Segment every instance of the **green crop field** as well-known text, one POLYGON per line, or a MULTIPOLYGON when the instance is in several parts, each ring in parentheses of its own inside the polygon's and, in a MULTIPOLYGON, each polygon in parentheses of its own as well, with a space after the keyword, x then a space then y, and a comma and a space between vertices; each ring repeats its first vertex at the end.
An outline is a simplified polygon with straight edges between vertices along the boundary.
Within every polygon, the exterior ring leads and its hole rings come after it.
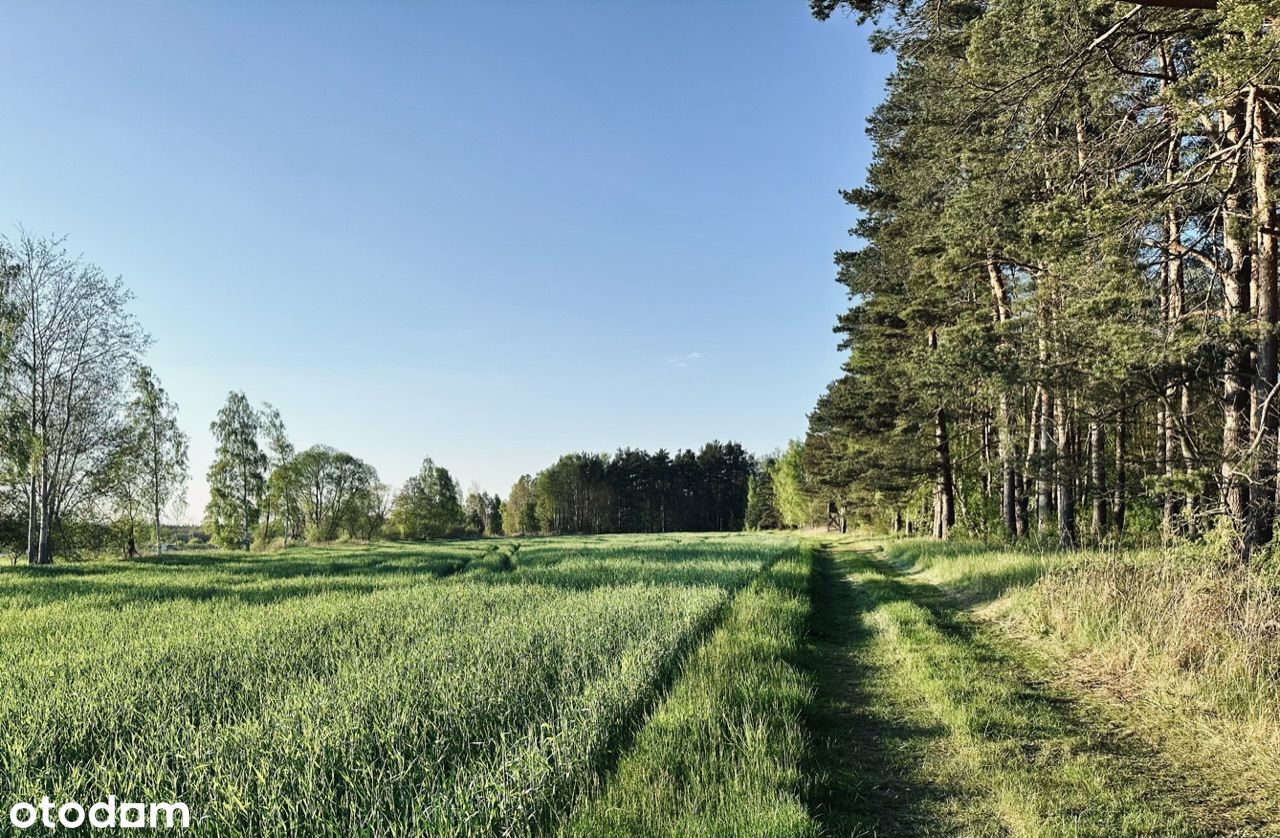
POLYGON ((1274 801, 1274 645, 1261 622, 1246 636, 1230 633, 1274 612, 1274 573, 1261 568, 1229 578, 1192 564, 1151 581, 1152 556, 1129 554, 1130 564, 1084 554, 1068 557, 966 543, 736 533, 596 536, 331 545, 260 553, 205 552, 0 569, 0 797, 9 801, 176 801, 188 805, 196 834, 224 836, 745 836, 805 838, 889 835, 1280 835, 1274 801), (1188 668, 1183 631, 1162 630, 1153 621, 1195 619, 1206 645, 1188 668))
POLYGON ((96 800, 109 793, 123 800, 184 800, 205 834, 521 834, 552 826, 602 782, 619 746, 634 734, 687 650, 722 618, 732 597, 784 553, 797 554, 794 538, 708 535, 516 539, 293 549, 279 554, 181 553, 134 561, 99 561, 37 569, 5 568, 0 579, 0 800, 96 800))

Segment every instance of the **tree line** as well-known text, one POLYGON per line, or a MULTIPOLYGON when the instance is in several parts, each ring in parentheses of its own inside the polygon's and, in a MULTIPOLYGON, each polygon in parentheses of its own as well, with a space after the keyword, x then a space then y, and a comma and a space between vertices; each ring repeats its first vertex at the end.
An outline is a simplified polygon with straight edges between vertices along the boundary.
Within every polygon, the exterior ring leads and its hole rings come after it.
POLYGON ((766 500, 757 494, 752 518, 748 518, 750 487, 763 480, 796 486, 799 478, 798 448, 762 464, 735 442, 714 441, 697 450, 647 452, 624 447, 614 454, 568 453, 534 476, 524 475, 514 483, 505 501, 473 484, 465 494, 451 472, 428 457, 397 492, 380 482, 375 468, 351 455, 321 444, 295 453, 278 411, 268 403, 255 408, 243 393, 232 392, 210 427, 216 440, 215 458, 208 472, 210 495, 203 525, 217 545, 246 549, 275 541, 331 541, 341 537, 366 540, 379 537, 409 540, 470 535, 727 531, 804 525, 804 514, 783 515, 773 509, 772 493, 766 500), (787 470, 774 465, 780 460, 791 464, 787 470))
MULTIPOLYGON (((392 491, 368 462, 326 444, 296 450, 279 411, 269 403, 254 405, 243 392, 231 392, 209 426, 217 446, 206 476, 210 493, 201 524, 212 542, 230 548, 348 539, 418 539, 486 534, 704 531, 803 525, 805 497, 798 501, 799 447, 760 462, 736 443, 709 442, 698 450, 648 452, 624 447, 613 454, 570 453, 534 476, 521 476, 505 500, 472 485, 465 493, 449 471, 428 457, 398 491, 392 491)), ((137 556, 140 540, 162 550, 164 516, 183 512, 188 475, 188 439, 179 427, 177 407, 143 357, 151 339, 129 311, 130 294, 121 281, 66 249, 63 240, 20 233, 12 240, 0 237, 0 532, 16 559, 24 553, 31 564, 51 564, 56 554, 113 549, 137 556)))
POLYGON ((848 361, 811 413, 803 460, 807 491, 890 526, 919 526, 942 538, 953 532, 1052 539, 1066 548, 1140 529, 1161 532, 1166 539, 1216 539, 1241 560, 1273 540, 1280 447, 1277 161, 1280 150, 1280 8, 1274 0, 1222 3, 1222 10, 1177 10, 1092 0, 955 0, 887 5, 878 0, 811 0, 821 20, 839 12, 879 22, 871 43, 897 58, 883 101, 868 122, 876 153, 863 186, 843 193, 858 212, 859 248, 837 254, 838 277, 852 300, 836 326, 848 361))
POLYGON ((686 448, 673 454, 661 449, 654 453, 630 448, 619 449, 613 454, 569 453, 535 476, 524 475, 512 486, 502 513, 505 527, 511 533, 622 533, 741 530, 746 524, 749 484, 760 467, 739 443, 712 441, 695 452, 686 448))
POLYGON ((244 393, 232 391, 210 426, 216 443, 214 460, 206 473, 211 496, 204 513, 204 527, 217 545, 248 550, 255 544, 335 541, 340 538, 367 540, 379 538, 421 539, 501 532, 495 499, 474 488, 464 501, 459 483, 446 469, 427 457, 419 470, 396 492, 380 480, 376 468, 353 455, 321 443, 298 452, 290 441, 280 412, 267 402, 255 408, 244 393))

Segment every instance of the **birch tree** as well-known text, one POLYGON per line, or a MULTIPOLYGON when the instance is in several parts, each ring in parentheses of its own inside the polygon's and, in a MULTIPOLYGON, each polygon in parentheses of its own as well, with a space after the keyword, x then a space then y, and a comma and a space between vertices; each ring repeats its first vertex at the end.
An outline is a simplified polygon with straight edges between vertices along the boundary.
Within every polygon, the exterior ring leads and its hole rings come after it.
POLYGON ((252 544, 253 532, 260 514, 260 504, 265 488, 268 457, 259 445, 260 415, 250 404, 244 393, 232 391, 210 426, 216 441, 215 458, 208 472, 210 498, 205 513, 205 525, 221 545, 249 550, 252 544))
POLYGON ((39 238, 22 231, 9 247, 16 267, 8 295, 21 321, 15 335, 9 385, 10 397, 23 412, 26 455, 27 557, 30 564, 52 564, 57 549, 55 534, 65 518, 91 506, 99 482, 93 479, 107 468, 120 439, 128 375, 149 339, 126 308, 131 296, 119 278, 111 278, 95 265, 68 254, 61 239, 39 238))
POLYGON ((177 408, 150 367, 143 365, 136 370, 133 382, 134 397, 128 405, 127 417, 140 465, 142 498, 150 512, 157 555, 161 549, 161 519, 163 511, 180 499, 185 491, 188 474, 188 439, 177 423, 177 408))

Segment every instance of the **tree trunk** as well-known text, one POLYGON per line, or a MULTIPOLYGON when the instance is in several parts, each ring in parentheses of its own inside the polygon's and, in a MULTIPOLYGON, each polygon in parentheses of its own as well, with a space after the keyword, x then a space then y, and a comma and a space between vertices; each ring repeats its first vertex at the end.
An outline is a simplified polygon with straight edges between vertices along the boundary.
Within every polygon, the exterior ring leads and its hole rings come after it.
POLYGON ((940 408, 935 411, 935 428, 937 471, 937 483, 935 493, 935 506, 933 534, 936 538, 945 539, 955 522, 953 473, 950 453, 946 412, 940 408))
POLYGON ((982 420, 982 445, 981 449, 983 470, 982 477, 982 495, 985 500, 990 498, 992 489, 992 464, 993 460, 992 451, 992 424, 989 411, 984 410, 982 420))
POLYGON ((1255 243, 1254 280, 1255 315, 1258 331, 1255 384, 1256 409, 1254 427, 1256 445, 1250 496, 1250 540, 1253 545, 1265 545, 1272 539, 1275 511, 1275 481, 1277 466, 1277 432, 1280 428, 1280 402, 1272 395, 1277 383, 1277 351, 1279 347, 1276 331, 1278 309, 1276 263, 1275 214, 1269 189, 1270 157, 1263 140, 1267 137, 1268 120, 1262 92, 1254 88, 1251 92, 1249 109, 1252 115, 1250 148, 1253 173, 1253 194, 1254 214, 1257 230, 1255 243))
POLYGON ((1054 482, 1058 456, 1055 439, 1055 401, 1053 393, 1046 387, 1040 387, 1039 464, 1036 477, 1037 499, 1037 522, 1039 532, 1043 534, 1054 524, 1054 482))
MULTIPOLYGON (((37 564, 39 559, 38 546, 38 530, 37 519, 39 511, 37 488, 37 477, 34 466, 34 451, 29 451, 27 467, 30 475, 29 488, 27 551, 29 564, 37 564)), ((34 358, 30 359, 30 409, 28 431, 31 442, 39 438, 39 424, 37 407, 38 379, 36 371, 37 365, 34 358)), ((32 350, 34 351, 36 336, 34 326, 28 322, 26 328, 31 328, 32 350)), ((30 318, 35 307, 33 302, 27 313, 30 318)))
POLYGON ((29 482, 28 526, 27 541, 27 555, 29 564, 37 564, 39 560, 38 542, 39 532, 38 520, 39 510, 37 487, 37 479, 33 473, 29 482))
MULTIPOLYGON (((1166 538, 1178 532, 1190 535, 1190 528, 1183 522, 1192 520, 1194 499, 1188 492, 1187 498, 1178 498, 1172 490, 1173 478, 1178 471, 1176 460, 1181 453, 1182 474, 1190 473, 1192 464, 1187 436, 1189 425, 1189 393, 1181 375, 1178 381, 1166 381, 1162 410, 1161 445, 1164 455, 1163 472, 1168 483, 1164 501, 1164 533, 1166 538)), ((1182 224, 1178 208, 1172 198, 1181 167, 1182 135, 1176 116, 1170 108, 1165 115, 1167 137, 1164 179, 1169 196, 1164 219, 1164 236, 1165 246, 1163 276, 1164 303, 1163 310, 1166 339, 1173 336, 1185 314, 1185 292, 1181 234, 1182 224)), ((1166 47, 1160 48, 1161 90, 1165 91, 1176 77, 1177 68, 1166 47)), ((1181 367, 1187 360, 1181 357, 1177 359, 1181 367)))
MULTIPOLYGON (((1180 500, 1171 487, 1179 471, 1177 457, 1179 451, 1178 410, 1183 400, 1184 385, 1170 381, 1166 383, 1160 410, 1160 445, 1162 472, 1167 482, 1163 505, 1163 532, 1166 539, 1183 529, 1180 525, 1180 500)), ((1183 315, 1184 303, 1183 274, 1181 261, 1172 255, 1180 238, 1180 227, 1175 210, 1170 209, 1166 218, 1166 244, 1164 317, 1166 334, 1171 334, 1183 315)), ((1183 469, 1189 468, 1191 463, 1183 461, 1183 469)))
POLYGON ((1123 534, 1127 507, 1126 489, 1125 416, 1125 411, 1122 407, 1117 416, 1115 434, 1115 462, 1113 480, 1112 520, 1115 533, 1118 537, 1123 534))
POLYGON ((1163 493, 1162 512, 1162 541, 1167 544, 1169 540, 1178 530, 1179 501, 1172 488, 1172 482, 1176 472, 1176 462, 1174 454, 1174 421, 1170 403, 1176 395, 1176 387, 1170 383, 1166 387, 1162 406, 1160 410, 1160 447, 1162 455, 1160 459, 1160 472, 1166 480, 1166 487, 1163 493))
POLYGON ((1001 483, 1001 511, 1006 534, 1016 538, 1019 533, 1017 506, 1015 459, 1008 393, 1001 391, 998 412, 998 437, 1001 483))
POLYGON ((1193 487, 1192 479, 1195 467, 1195 459, 1191 436, 1192 418, 1191 387, 1184 384, 1180 386, 1179 427, 1178 437, 1183 468, 1183 474, 1187 481, 1187 486, 1183 500, 1183 516, 1182 525, 1184 534, 1189 538, 1196 538, 1199 533, 1197 516, 1202 499, 1193 487))
POLYGON ((1067 549, 1077 547, 1077 537, 1075 515, 1075 458, 1072 450, 1071 427, 1068 400, 1059 396, 1055 415, 1057 454, 1057 503, 1059 538, 1060 546, 1067 549))
MULTIPOLYGON (((1224 359, 1223 384, 1224 419, 1220 475, 1224 506, 1232 526, 1234 552, 1241 561, 1247 561, 1252 544, 1248 535, 1250 502, 1250 492, 1245 459, 1251 431, 1251 399, 1252 357, 1249 345, 1235 335, 1242 334, 1250 314, 1252 259, 1249 245, 1243 238, 1240 217, 1245 214, 1245 204, 1239 182, 1228 185, 1223 226, 1223 245, 1230 262, 1223 276, 1224 287, 1223 318, 1228 321, 1228 334, 1232 336, 1224 359)), ((1227 143, 1238 143, 1246 131, 1246 116, 1242 102, 1236 102, 1223 118, 1228 126, 1227 143)))
POLYGON ((45 565, 52 564, 53 560, 52 525, 52 517, 49 499, 47 496, 42 498, 40 514, 40 527, 37 564, 45 565))
MULTIPOLYGON (((1032 396, 1028 420, 1028 435, 1024 468, 1024 494, 1029 494, 1038 489, 1038 483, 1041 466, 1041 455, 1039 446, 1041 421, 1040 410, 1042 401, 1041 388, 1038 384, 1032 396)), ((1029 519, 1027 525, 1028 531, 1031 527, 1029 519)), ((1037 506, 1040 499, 1037 494, 1037 506)), ((1028 497, 1028 507, 1031 499, 1028 497)), ((1027 518, 1031 518, 1028 511, 1027 518)))
MULTIPOLYGON (((1016 487, 1017 481, 1010 400, 1007 388, 1001 386, 998 400, 997 415, 997 441, 1001 480, 1001 512, 1006 534, 1016 538, 1019 534, 1016 487)), ((1011 318, 1011 308, 1009 294, 1003 275, 993 253, 988 253, 986 266, 994 303, 993 315, 998 331, 1011 318)), ((1000 330, 999 338, 1001 349, 1006 346, 1005 334, 1000 330)))
POLYGON ((1026 495, 1024 474, 1015 471, 1013 489, 1015 521, 1015 537, 1024 538, 1029 534, 1028 519, 1028 505, 1026 495))
POLYGON ((1095 537, 1100 538, 1106 536, 1109 526, 1109 501, 1106 485, 1105 448, 1105 437, 1102 422, 1095 418, 1089 425, 1089 439, 1091 463, 1092 498, 1092 528, 1095 537))

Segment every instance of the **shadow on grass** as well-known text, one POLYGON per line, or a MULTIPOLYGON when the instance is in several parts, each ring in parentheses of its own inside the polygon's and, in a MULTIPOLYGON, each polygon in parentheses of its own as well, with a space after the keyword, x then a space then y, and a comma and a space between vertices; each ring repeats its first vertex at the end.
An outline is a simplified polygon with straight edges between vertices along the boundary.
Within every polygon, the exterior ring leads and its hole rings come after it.
POLYGON ((736 596, 749 582, 759 580, 761 584, 776 585, 780 582, 771 576, 781 554, 766 561, 748 580, 730 591, 729 595, 686 635, 669 656, 659 667, 654 679, 610 729, 588 765, 584 766, 577 783, 570 784, 565 794, 547 802, 536 814, 537 834, 563 834, 573 822, 574 803, 584 804, 594 796, 603 794, 618 772, 623 759, 654 715, 675 689, 697 651, 726 620, 734 607, 736 596))
POLYGON ((908 540, 891 544, 880 561, 898 574, 911 575, 920 570, 953 563, 964 567, 963 573, 946 585, 953 600, 952 606, 977 607, 998 600, 1010 589, 1032 585, 1047 572, 1048 566, 1031 554, 1015 552, 1003 546, 973 542, 946 542, 908 540), (983 555, 1001 557, 996 561, 975 562, 964 560, 983 555))
POLYGON ((935 744, 944 758, 952 731, 931 722, 933 711, 912 712, 925 701, 906 692, 877 689, 880 661, 892 667, 893 649, 887 655, 872 646, 881 641, 862 620, 870 610, 887 608, 897 630, 891 643, 913 658, 913 665, 935 674, 957 712, 950 723, 964 725, 963 739, 972 740, 1009 777, 1016 777, 1050 806, 1045 823, 1066 823, 1082 799, 1090 800, 1089 823, 1119 832, 1135 807, 1166 825, 1158 834, 1202 834, 1183 822, 1178 801, 1186 799, 1185 790, 1163 770, 1160 755, 1051 685, 1039 668, 986 628, 969 619, 954 596, 928 582, 897 574, 890 558, 826 551, 814 569, 812 643, 818 695, 810 720, 815 747, 815 778, 810 807, 830 835, 915 835, 954 832, 972 817, 989 818, 982 778, 973 785, 961 774, 946 782, 927 775, 926 755, 935 744), (1124 793, 1093 800, 1087 778, 1076 768, 1086 763, 1124 793), (937 819, 960 817, 950 830, 937 819))
POLYGON ((806 719, 814 747, 808 773, 813 778, 808 805, 828 836, 886 835, 905 836, 928 833, 930 825, 920 813, 927 802, 944 798, 953 791, 920 779, 913 770, 914 757, 931 741, 944 739, 948 732, 939 724, 922 726, 878 712, 878 701, 868 688, 878 672, 867 654, 874 640, 862 617, 885 599, 849 580, 828 549, 816 555, 811 581, 812 608, 806 665, 815 678, 816 697, 806 719))

